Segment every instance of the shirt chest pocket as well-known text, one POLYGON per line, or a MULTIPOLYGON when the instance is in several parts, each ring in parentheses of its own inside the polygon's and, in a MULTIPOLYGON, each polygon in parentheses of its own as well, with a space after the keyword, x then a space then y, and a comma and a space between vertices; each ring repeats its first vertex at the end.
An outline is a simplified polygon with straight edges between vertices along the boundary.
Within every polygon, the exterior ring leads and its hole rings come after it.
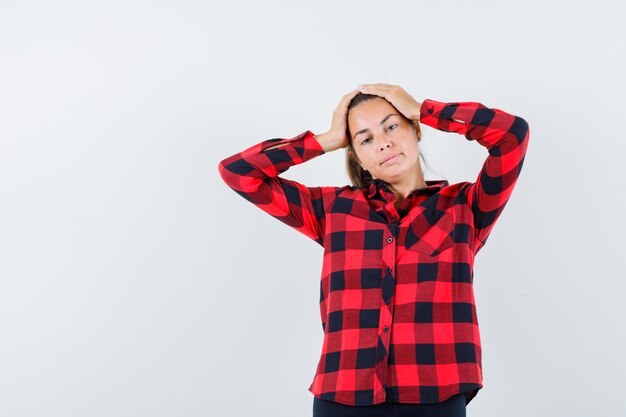
POLYGON ((405 241, 405 247, 410 250, 426 254, 430 256, 435 256, 448 249, 453 247, 454 241, 453 237, 454 225, 453 213, 449 212, 436 211, 421 213, 410 222, 406 230, 405 241))

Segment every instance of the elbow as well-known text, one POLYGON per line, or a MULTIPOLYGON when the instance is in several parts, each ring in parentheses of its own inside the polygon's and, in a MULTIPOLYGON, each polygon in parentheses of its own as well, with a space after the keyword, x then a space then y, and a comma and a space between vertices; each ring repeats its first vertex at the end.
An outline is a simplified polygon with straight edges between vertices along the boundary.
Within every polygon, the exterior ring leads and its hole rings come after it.
POLYGON ((225 165, 225 160, 223 160, 218 163, 218 172, 223 181, 226 182, 227 180, 226 170, 225 165))
POLYGON ((237 174, 232 170, 230 166, 231 164, 228 162, 230 157, 219 162, 218 167, 218 172, 223 182, 230 187, 233 188, 237 182, 237 174))
POLYGON ((256 192, 261 184, 267 177, 262 175, 261 171, 257 170, 249 163, 237 155, 234 155, 219 162, 218 167, 219 174, 225 184, 232 189, 240 193, 249 193, 256 192))
POLYGON ((513 124, 509 130, 517 139, 518 143, 521 144, 528 141, 529 135, 529 125, 527 121, 523 118, 516 115, 513 124))

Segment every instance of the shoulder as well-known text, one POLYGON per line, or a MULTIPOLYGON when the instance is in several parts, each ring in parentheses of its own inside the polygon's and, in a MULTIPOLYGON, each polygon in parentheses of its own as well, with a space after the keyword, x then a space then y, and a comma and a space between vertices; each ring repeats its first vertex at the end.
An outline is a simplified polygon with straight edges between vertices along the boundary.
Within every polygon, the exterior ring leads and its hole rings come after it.
POLYGON ((467 198, 467 192, 469 187, 474 183, 465 181, 450 184, 440 190, 438 194, 445 198, 450 199, 455 204, 465 203, 467 198))

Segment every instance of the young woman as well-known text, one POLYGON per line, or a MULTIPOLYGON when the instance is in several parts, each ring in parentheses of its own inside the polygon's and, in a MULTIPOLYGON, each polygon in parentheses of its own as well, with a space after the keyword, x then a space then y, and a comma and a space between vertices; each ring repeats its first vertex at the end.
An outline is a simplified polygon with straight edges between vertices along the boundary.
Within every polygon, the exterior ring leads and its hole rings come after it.
POLYGON ((220 162, 219 171, 225 183, 245 199, 325 247, 320 285, 320 314, 324 336, 321 356, 311 386, 314 417, 465 416, 466 406, 483 386, 480 336, 473 290, 473 266, 476 253, 483 247, 495 223, 507 203, 521 171, 528 143, 529 129, 525 119, 475 102, 441 102, 429 99, 419 102, 398 85, 366 84, 345 95, 334 112, 330 131, 317 135, 308 130, 291 139, 267 139, 220 162), (489 154, 475 182, 449 184, 447 180, 425 180, 419 159, 420 123, 447 132, 457 132, 487 148, 489 154), (346 151, 346 164, 352 185, 312 187, 279 176, 290 167, 343 147, 346 151))

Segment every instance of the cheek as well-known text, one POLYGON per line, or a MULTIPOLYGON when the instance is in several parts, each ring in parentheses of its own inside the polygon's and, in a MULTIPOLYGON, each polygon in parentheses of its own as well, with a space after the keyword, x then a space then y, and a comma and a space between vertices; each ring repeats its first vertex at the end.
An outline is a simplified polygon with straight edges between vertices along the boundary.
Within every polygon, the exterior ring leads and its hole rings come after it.
POLYGON ((376 154, 372 146, 368 146, 367 149, 365 149, 361 150, 360 157, 362 162, 367 165, 371 165, 375 164, 376 158, 376 154))

